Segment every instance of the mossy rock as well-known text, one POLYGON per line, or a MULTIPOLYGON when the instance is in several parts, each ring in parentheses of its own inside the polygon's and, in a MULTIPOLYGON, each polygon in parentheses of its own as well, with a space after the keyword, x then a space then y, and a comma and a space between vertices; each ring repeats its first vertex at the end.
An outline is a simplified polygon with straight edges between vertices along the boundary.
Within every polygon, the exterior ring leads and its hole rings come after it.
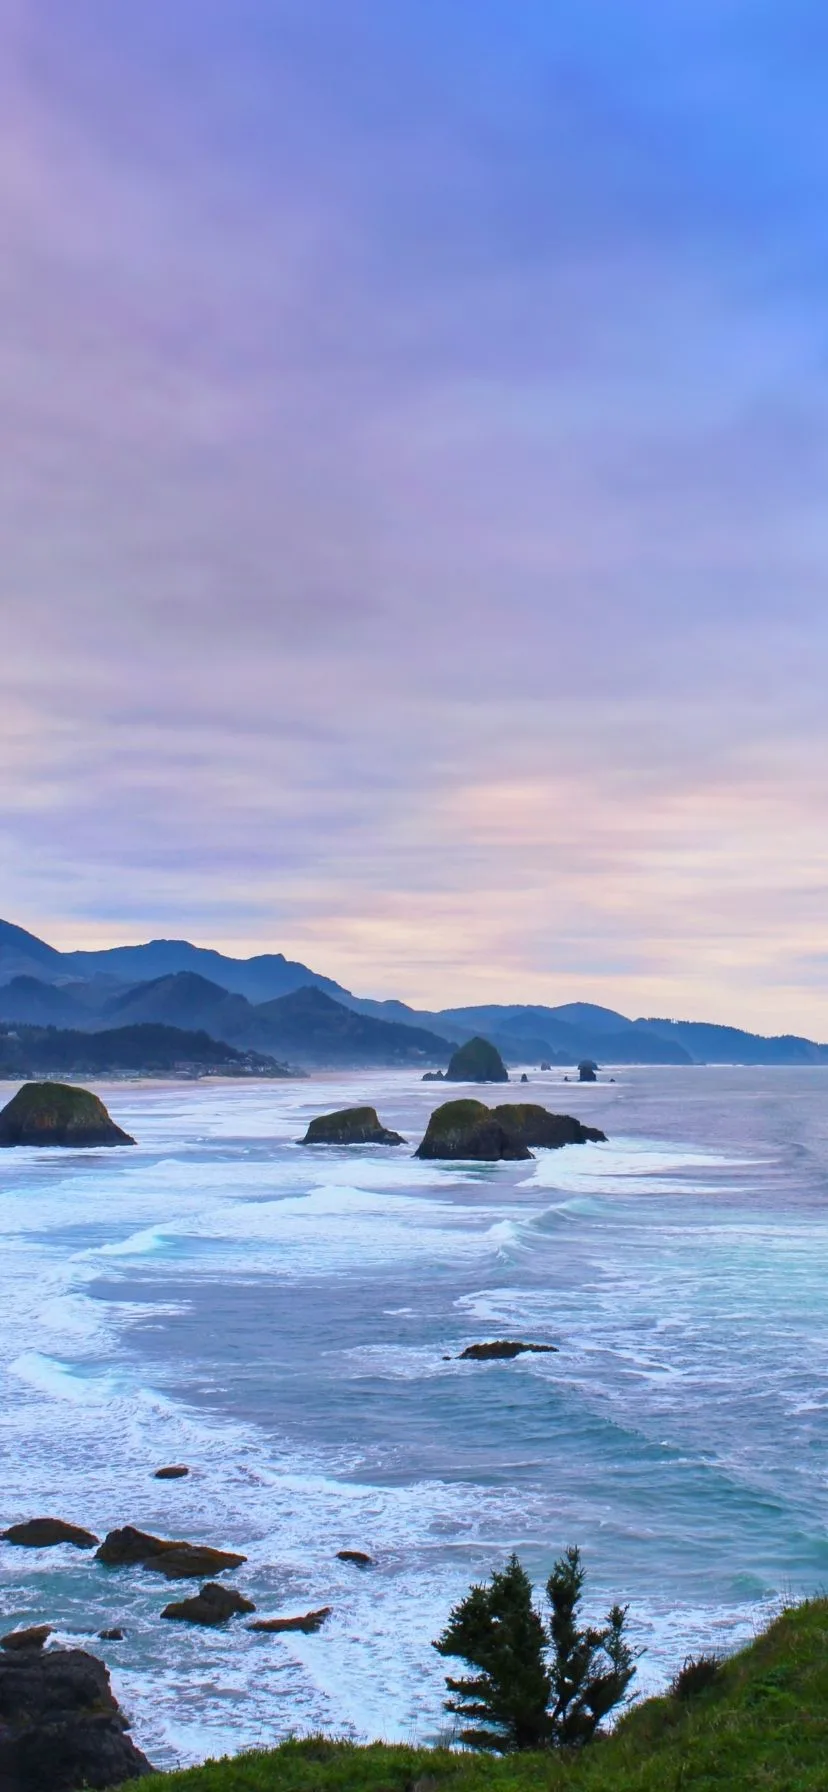
POLYGON ((134 1145, 135 1140, 113 1122, 103 1102, 91 1092, 82 1088, 55 1082, 32 1082, 23 1085, 0 1113, 0 1146, 43 1146, 84 1147, 134 1145))
POLYGON ((317 1117, 310 1122, 305 1137, 299 1142, 303 1144, 352 1145, 379 1144, 396 1146, 405 1143, 401 1135, 384 1127, 379 1120, 376 1110, 372 1107, 366 1106, 337 1111, 317 1117))
POLYGON ((484 1104, 472 1099, 461 1099, 441 1105, 432 1114, 424 1137, 415 1154, 420 1159, 453 1159, 487 1161, 531 1159, 532 1153, 484 1104))
POLYGON ((484 1038, 478 1036, 464 1043, 452 1054, 444 1080, 463 1082, 490 1083, 507 1083, 510 1077, 498 1049, 484 1038))
POLYGON ((587 1142, 606 1142, 606 1135, 599 1129, 586 1126, 573 1116, 551 1113, 539 1104, 499 1104, 492 1111, 505 1127, 527 1146, 534 1147, 559 1148, 569 1144, 581 1144, 587 1142))

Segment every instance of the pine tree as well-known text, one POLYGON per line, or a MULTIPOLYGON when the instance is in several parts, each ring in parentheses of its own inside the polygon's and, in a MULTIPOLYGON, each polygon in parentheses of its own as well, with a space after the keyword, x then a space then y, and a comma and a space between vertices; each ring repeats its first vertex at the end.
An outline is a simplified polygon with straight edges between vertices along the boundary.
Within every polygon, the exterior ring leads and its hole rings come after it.
POLYGON ((457 1679, 446 1677, 451 1696, 445 1708, 466 1719, 485 1720, 486 1726, 460 1730, 460 1739, 472 1746, 504 1752, 545 1746, 550 1739, 549 1703, 551 1684, 545 1661, 546 1639, 544 1626, 532 1603, 532 1584, 514 1553, 503 1570, 494 1574, 489 1585, 476 1585, 451 1613, 445 1631, 433 1646, 444 1656, 460 1657, 478 1671, 475 1675, 457 1679))
POLYGON ((575 1746, 591 1739, 603 1718, 622 1700, 635 1673, 636 1655, 624 1635, 628 1607, 613 1604, 603 1628, 579 1627, 578 1618, 585 1576, 578 1548, 568 1548, 555 1565, 547 1583, 547 1595, 551 1609, 549 1629, 553 1655, 551 1681, 554 1704, 551 1714, 552 1740, 558 1746, 575 1746))
POLYGON ((627 1608, 614 1604, 602 1629, 578 1624, 584 1577, 579 1550, 570 1547, 554 1566, 546 1587, 550 1609, 548 1632, 534 1606, 531 1583, 515 1554, 487 1585, 475 1585, 450 1615, 446 1629, 433 1646, 444 1656, 461 1658, 478 1672, 460 1679, 447 1677, 447 1709, 463 1718, 483 1721, 460 1732, 460 1739, 471 1746, 503 1752, 550 1747, 576 1747, 591 1739, 604 1717, 622 1701, 634 1675, 636 1655, 625 1638, 627 1608))

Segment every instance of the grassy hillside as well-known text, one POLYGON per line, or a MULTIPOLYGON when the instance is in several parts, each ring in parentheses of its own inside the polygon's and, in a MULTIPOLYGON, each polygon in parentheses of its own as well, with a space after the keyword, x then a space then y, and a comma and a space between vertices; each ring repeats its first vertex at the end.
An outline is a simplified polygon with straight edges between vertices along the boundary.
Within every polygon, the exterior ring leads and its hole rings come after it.
POLYGON ((828 1782, 828 1599, 808 1602, 782 1615, 755 1643, 726 1663, 716 1684, 691 1699, 653 1698, 627 1714, 613 1735, 594 1744, 577 1759, 565 1761, 550 1755, 522 1755, 501 1759, 442 1750, 421 1750, 381 1745, 360 1748, 316 1738, 140 1781, 150 1792, 336 1792, 454 1792, 598 1792, 705 1792, 709 1788, 755 1788, 764 1792, 824 1792, 828 1782))

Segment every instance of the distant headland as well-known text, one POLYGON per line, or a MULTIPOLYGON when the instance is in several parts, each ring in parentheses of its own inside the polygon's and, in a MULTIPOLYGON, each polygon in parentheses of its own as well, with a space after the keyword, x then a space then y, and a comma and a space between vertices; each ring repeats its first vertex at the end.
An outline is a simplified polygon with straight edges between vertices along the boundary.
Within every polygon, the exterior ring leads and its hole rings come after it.
POLYGON ((396 1066, 445 1071, 457 1047, 482 1034, 507 1064, 573 1069, 585 1059, 611 1065, 828 1065, 828 1046, 792 1034, 768 1038, 736 1028, 695 1021, 631 1017, 593 1003, 489 1004, 421 1012, 400 1001, 360 998, 330 978, 277 952, 239 959, 180 940, 160 940, 93 951, 61 952, 21 927, 0 920, 0 1075, 8 1077, 54 1072, 263 1075, 284 1076, 312 1069, 396 1066))

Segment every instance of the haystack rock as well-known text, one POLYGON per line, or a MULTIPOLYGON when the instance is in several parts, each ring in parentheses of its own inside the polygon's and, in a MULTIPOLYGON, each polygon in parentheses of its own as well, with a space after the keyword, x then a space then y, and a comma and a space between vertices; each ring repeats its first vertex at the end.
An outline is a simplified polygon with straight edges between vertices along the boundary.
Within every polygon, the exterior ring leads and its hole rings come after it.
POLYGON ((464 1043, 452 1055, 445 1076, 445 1080, 469 1083, 507 1083, 509 1079, 508 1071, 497 1048, 484 1038, 477 1036, 464 1043))

